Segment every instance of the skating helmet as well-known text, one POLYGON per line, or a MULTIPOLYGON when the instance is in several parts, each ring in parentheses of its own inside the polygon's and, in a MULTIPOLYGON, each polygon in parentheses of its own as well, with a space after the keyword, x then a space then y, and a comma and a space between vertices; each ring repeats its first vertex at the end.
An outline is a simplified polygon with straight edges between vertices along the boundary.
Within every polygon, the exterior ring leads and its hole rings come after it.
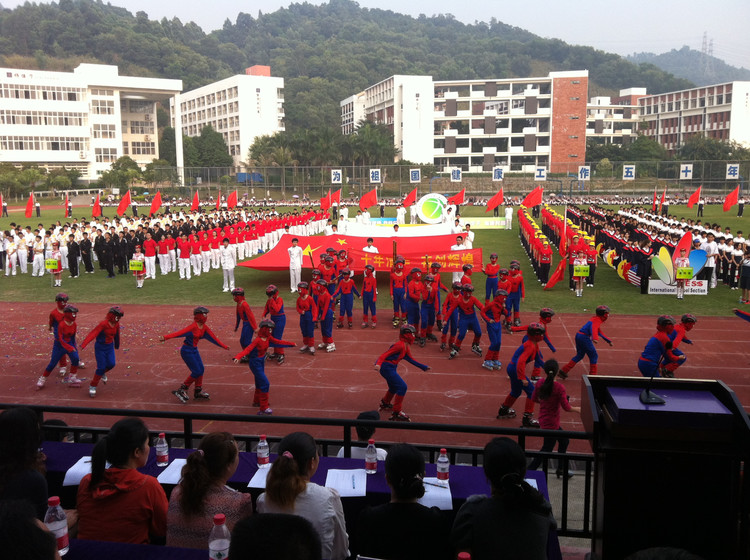
POLYGON ((76 316, 79 310, 73 305, 69 304, 64 307, 63 312, 66 317, 66 319, 75 319, 76 316))
POLYGON ((120 306, 114 306, 109 309, 107 316, 107 319, 111 321, 118 322, 120 318, 124 316, 124 312, 120 306))
POLYGON ((520 268, 520 262, 517 260, 515 259, 510 261, 509 265, 512 267, 512 265, 518 265, 520 268))
POLYGON ((507 268, 501 268, 500 270, 499 268, 498 274, 501 276, 506 276, 510 273, 509 272, 507 268))
POLYGON ((673 331, 676 321, 672 316, 667 315, 663 315, 657 318, 657 331, 669 333, 673 331))
POLYGON ((339 276, 344 277, 349 277, 351 273, 351 270, 347 267, 345 268, 344 268, 340 271, 339 276))
POLYGON ((429 274, 425 275, 423 280, 427 283, 427 282, 431 283, 435 281, 435 277, 433 275, 428 273, 429 274))
POLYGON ((206 322, 209 311, 206 307, 200 306, 194 309, 194 320, 199 323, 203 323, 206 322))
POLYGON ((410 274, 414 275, 418 279, 421 277, 422 273, 421 269, 417 267, 413 267, 410 272, 410 274))
POLYGON ((69 300, 69 296, 65 293, 60 293, 56 294, 55 299, 56 302, 66 302, 69 300))
POLYGON ((259 331, 264 330, 264 332, 258 333, 266 336, 270 335, 273 328, 275 328, 275 324, 272 320, 268 319, 263 319, 259 324, 259 331))
POLYGON ((545 326, 541 323, 536 322, 528 325, 527 329, 527 333, 530 337, 533 336, 537 336, 539 337, 544 335, 546 331, 545 326))
POLYGON ((490 256, 490 260, 494 262, 497 261, 498 257, 498 254, 496 253, 491 253, 490 256))
POLYGON ((330 255, 326 255, 325 258, 325 262, 328 263, 332 263, 334 262, 334 258, 330 255))
POLYGON ((440 263, 434 262, 430 264, 430 269, 434 271, 435 271, 439 270, 442 266, 440 263))
POLYGON ((412 325, 406 325, 401 327, 400 332, 400 339, 411 344, 414 342, 416 334, 416 330, 412 325))
POLYGON ((244 298, 245 294, 244 288, 238 287, 231 291, 232 296, 235 298, 244 298))
POLYGON ((697 318, 695 315, 691 314, 684 314, 681 318, 681 322, 684 324, 694 324, 697 322, 697 318))
POLYGON ((374 266, 369 264, 367 266, 366 264, 364 268, 365 274, 366 276, 370 276, 375 270, 374 266))
POLYGON ((464 273, 471 273, 472 269, 473 269, 473 265, 467 263, 462 266, 462 269, 464 273))
POLYGON ((347 253, 346 249, 342 249, 338 251, 338 255, 341 256, 346 256, 347 254, 347 253))
POLYGON ((270 285, 266 288, 266 294, 268 297, 272 297, 277 294, 279 290, 274 284, 270 285))
POLYGON ((320 277, 321 276, 321 272, 319 269, 315 268, 312 271, 312 278, 315 279, 320 277))
POLYGON ((540 318, 542 323, 549 323, 554 315, 555 315, 555 312, 550 308, 544 308, 540 310, 540 318))
POLYGON ((326 253, 321 253, 319 257, 320 262, 325 262, 327 255, 326 253))
POLYGON ((509 295, 507 291, 502 289, 498 289, 496 292, 495 299, 502 298, 507 298, 508 294, 509 295))
POLYGON ((598 317, 604 317, 608 316, 610 312, 610 308, 605 305, 601 305, 596 308, 595 312, 598 317))
POLYGON ((509 268, 510 268, 511 271, 520 271, 521 268, 519 263, 515 262, 513 263, 511 263, 509 268))
POLYGON ((453 282, 452 285, 452 289, 457 292, 461 290, 462 286, 461 282, 453 282))
POLYGON ((461 287, 461 291, 464 292, 471 294, 474 290, 474 286, 471 284, 463 284, 461 287))
POLYGON ((395 265, 394 265, 396 270, 401 271, 403 270, 405 264, 405 260, 403 258, 399 258, 397 257, 395 261, 395 265))
POLYGON ((337 252, 334 248, 330 247, 329 246, 326 250, 326 253, 330 254, 328 255, 333 255, 337 253, 337 252))
POLYGON ((322 287, 325 290, 327 290, 327 283, 326 281, 322 279, 319 279, 315 281, 315 284, 322 287))
POLYGON ((297 288, 300 293, 303 294, 307 294, 309 289, 309 285, 308 282, 302 281, 297 284, 297 288))

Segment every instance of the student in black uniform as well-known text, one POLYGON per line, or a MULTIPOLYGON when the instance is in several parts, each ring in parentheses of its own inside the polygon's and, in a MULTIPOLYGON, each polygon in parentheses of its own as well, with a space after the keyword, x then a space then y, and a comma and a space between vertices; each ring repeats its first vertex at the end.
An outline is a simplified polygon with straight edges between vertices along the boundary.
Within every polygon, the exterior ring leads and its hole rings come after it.
POLYGON ((70 274, 69 278, 77 278, 79 275, 79 266, 78 259, 80 255, 80 249, 79 244, 75 240, 75 236, 71 233, 68 237, 67 248, 68 246, 68 266, 70 274))
POLYGON ((88 232, 83 232, 83 238, 79 246, 80 253, 86 273, 94 273, 94 269, 92 261, 92 244, 89 238, 88 232))

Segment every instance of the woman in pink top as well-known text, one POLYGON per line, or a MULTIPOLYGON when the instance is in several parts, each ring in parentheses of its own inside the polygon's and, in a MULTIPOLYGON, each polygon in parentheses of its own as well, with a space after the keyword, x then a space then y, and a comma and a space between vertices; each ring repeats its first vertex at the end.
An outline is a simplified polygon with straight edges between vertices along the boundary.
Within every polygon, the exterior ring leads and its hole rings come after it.
MULTIPOLYGON (((547 360, 544 364, 544 370, 546 374, 546 378, 544 382, 536 386, 532 395, 532 401, 539 403, 539 428, 551 430, 561 430, 560 423, 560 412, 561 408, 569 412, 571 411, 580 413, 580 407, 571 407, 564 385, 554 380, 559 372, 559 363, 555 360, 547 360)), ((558 454, 565 454, 569 443, 569 438, 551 436, 545 437, 540 453, 549 453, 554 449, 555 443, 558 443, 558 454)), ((529 466, 529 470, 536 470, 543 460, 541 456, 536 456, 529 466)), ((559 479, 563 474, 563 461, 561 460, 558 465, 556 473, 559 479)), ((568 479, 574 474, 569 469, 565 474, 568 479)))

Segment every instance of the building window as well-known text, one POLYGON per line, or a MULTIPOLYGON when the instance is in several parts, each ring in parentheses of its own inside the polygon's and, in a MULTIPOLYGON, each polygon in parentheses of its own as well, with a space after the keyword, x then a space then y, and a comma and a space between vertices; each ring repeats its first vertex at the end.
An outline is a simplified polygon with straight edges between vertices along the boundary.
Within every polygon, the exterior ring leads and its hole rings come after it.
POLYGON ((114 102, 110 100, 92 100, 92 113, 97 114, 104 114, 109 115, 114 114, 114 102))
POLYGON ((95 148, 95 156, 96 162, 101 163, 107 163, 116 161, 117 157, 117 148, 95 148))
POLYGON ((93 127, 92 134, 94 138, 106 138, 111 139, 115 138, 115 125, 99 124, 94 124, 93 127))
POLYGON ((132 155, 155 155, 155 142, 131 142, 132 155))
POLYGON ((130 121, 130 134, 154 134, 154 125, 152 121, 130 121))

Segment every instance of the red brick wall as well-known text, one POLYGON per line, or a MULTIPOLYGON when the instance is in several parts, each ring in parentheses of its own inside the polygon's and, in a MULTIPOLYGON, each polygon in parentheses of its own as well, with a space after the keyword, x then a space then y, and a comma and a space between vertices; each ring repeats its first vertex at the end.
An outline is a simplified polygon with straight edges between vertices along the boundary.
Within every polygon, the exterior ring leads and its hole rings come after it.
POLYGON ((552 116, 550 164, 550 173, 577 173, 578 165, 585 165, 586 147, 586 108, 588 93, 588 77, 553 77, 552 82, 552 116), (575 157, 570 156, 575 153, 575 157))

